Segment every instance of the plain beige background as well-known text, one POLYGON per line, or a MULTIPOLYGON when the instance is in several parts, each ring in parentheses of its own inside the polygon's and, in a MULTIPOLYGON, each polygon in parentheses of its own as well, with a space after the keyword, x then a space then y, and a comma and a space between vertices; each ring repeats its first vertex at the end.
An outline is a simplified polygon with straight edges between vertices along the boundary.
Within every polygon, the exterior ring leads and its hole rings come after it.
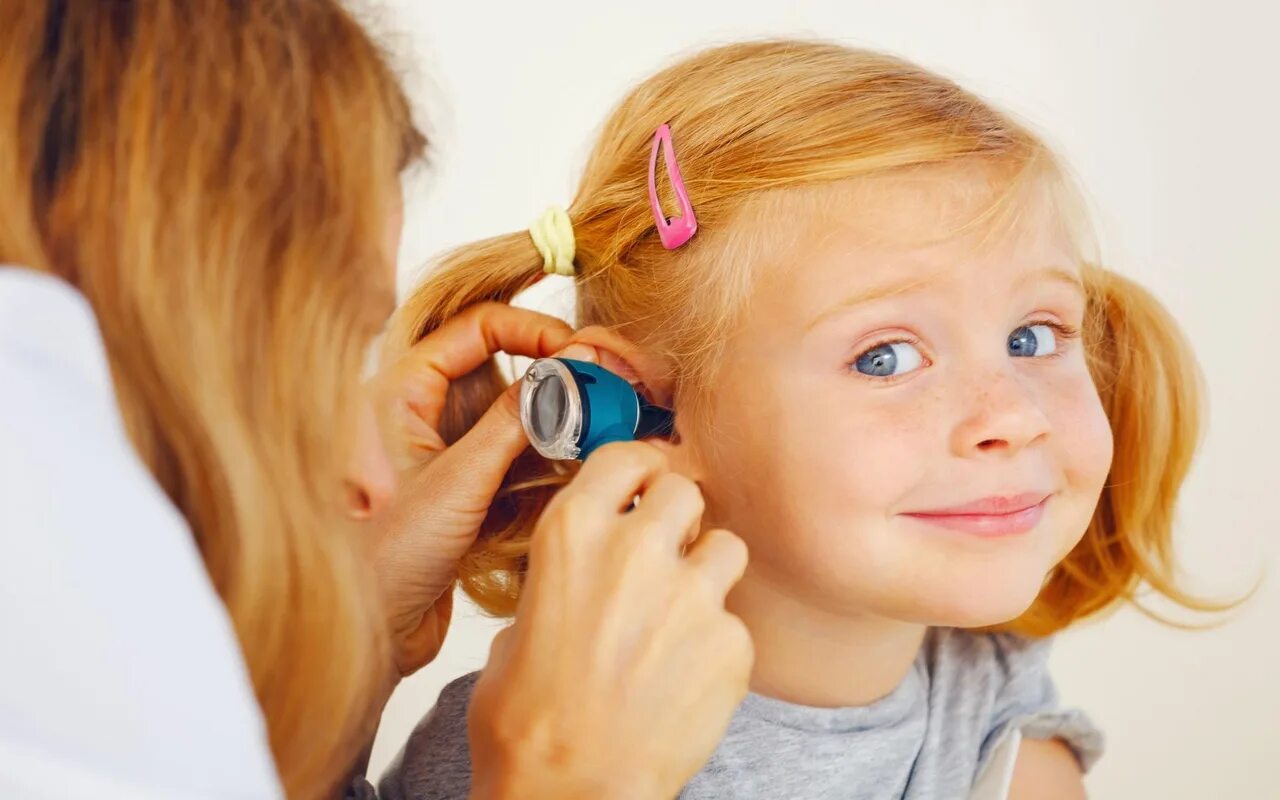
MULTIPOLYGON (((1208 436, 1182 500, 1178 545, 1196 585, 1208 591, 1237 592, 1276 564, 1280 546, 1280 422, 1280 311, 1280 213, 1275 80, 1280 76, 1274 13, 1246 3, 1076 2, 735 2, 731 0, 623 4, 596 0, 450 3, 392 0, 373 12, 373 22, 402 58, 431 126, 436 165, 410 185, 401 281, 408 287, 434 252, 468 240, 523 228, 551 202, 567 206, 594 130, 627 86, 698 45, 764 35, 811 35, 897 52, 951 76, 1034 124, 1067 156, 1090 193, 1107 263, 1149 285, 1180 319, 1199 353, 1211 392, 1208 436)), ((1085 707, 1108 732, 1110 751, 1087 781, 1096 798, 1280 798, 1280 590, 1272 574, 1256 597, 1230 623, 1205 633, 1168 629, 1129 610, 1061 636, 1052 663, 1066 702, 1085 707)), ((386 713, 371 767, 376 775, 389 762, 446 681, 482 665, 496 624, 463 603, 441 658, 400 687, 386 713)), ((545 302, 562 309, 570 300, 556 295, 545 302)))

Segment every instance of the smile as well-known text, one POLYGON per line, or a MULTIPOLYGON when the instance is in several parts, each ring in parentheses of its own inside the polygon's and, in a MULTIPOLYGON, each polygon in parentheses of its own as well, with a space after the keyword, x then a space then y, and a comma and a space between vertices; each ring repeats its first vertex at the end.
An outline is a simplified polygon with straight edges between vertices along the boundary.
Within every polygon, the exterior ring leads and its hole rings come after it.
POLYGON ((1003 537, 1024 534, 1034 529, 1043 517, 1050 495, 1042 493, 1028 493, 1012 496, 992 497, 955 507, 916 512, 909 512, 902 515, 938 527, 983 537, 1003 537))

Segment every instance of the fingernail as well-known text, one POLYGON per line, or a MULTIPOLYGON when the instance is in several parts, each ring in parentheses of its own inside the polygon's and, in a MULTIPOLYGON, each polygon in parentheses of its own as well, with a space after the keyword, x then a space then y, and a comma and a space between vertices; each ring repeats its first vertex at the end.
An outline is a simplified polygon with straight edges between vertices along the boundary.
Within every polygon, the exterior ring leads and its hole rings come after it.
POLYGON ((598 362, 598 355, 595 348, 581 343, 576 343, 570 345, 556 354, 556 357, 589 362, 594 363, 598 362))

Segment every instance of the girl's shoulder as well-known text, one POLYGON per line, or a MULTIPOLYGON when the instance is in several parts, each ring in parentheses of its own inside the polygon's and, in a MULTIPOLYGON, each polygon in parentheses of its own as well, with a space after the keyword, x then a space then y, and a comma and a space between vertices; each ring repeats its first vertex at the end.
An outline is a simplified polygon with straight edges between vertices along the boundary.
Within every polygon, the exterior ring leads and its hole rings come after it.
POLYGON ((383 800, 463 800, 469 796, 471 779, 470 758, 467 730, 467 716, 472 693, 481 673, 473 672, 452 681, 442 689, 436 704, 417 726, 403 749, 379 783, 379 797, 383 800))
POLYGON ((1032 638, 1011 634, 940 628, 930 630, 916 667, 926 679, 931 717, 945 718, 950 725, 968 725, 979 746, 979 770, 1002 740, 1016 732, 1024 738, 1061 739, 1073 750, 1083 769, 1088 769, 1101 755, 1104 743, 1102 733, 1082 711, 1062 707, 1049 667, 1052 638, 1032 638))

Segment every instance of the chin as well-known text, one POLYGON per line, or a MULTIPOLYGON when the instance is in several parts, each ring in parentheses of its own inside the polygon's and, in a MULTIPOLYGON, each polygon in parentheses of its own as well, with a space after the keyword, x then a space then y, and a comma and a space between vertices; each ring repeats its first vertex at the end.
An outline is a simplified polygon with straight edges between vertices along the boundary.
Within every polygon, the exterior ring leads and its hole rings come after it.
POLYGON ((948 581, 912 598, 911 621, 937 627, 980 628, 1001 625, 1019 617, 1032 605, 1039 593, 1043 581, 1034 575, 1028 576, 1021 575, 1004 580, 993 580, 991 575, 978 576, 977 580, 964 580, 948 581))

